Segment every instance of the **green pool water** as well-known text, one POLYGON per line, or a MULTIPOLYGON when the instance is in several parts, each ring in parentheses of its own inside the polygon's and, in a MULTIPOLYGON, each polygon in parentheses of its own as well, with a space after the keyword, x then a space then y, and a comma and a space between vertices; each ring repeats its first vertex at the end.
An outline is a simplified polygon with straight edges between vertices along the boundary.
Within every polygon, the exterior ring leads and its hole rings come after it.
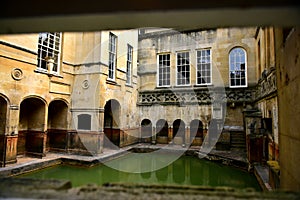
MULTIPOLYGON (((130 173, 117 170, 102 164, 89 168, 66 165, 60 165, 25 174, 17 177, 20 177, 44 179, 62 179, 71 181, 73 187, 91 183, 100 185, 104 183, 133 183, 166 184, 191 185, 206 186, 228 186, 241 189, 250 187, 260 191, 260 187, 254 175, 238 169, 191 156, 181 156, 181 157, 169 165, 153 172, 139 173, 130 173)), ((118 164, 130 168, 142 164, 147 165, 166 160, 170 158, 170 154, 163 154, 152 156, 146 156, 142 154, 137 155, 126 155, 120 158, 106 162, 109 164, 118 164)))

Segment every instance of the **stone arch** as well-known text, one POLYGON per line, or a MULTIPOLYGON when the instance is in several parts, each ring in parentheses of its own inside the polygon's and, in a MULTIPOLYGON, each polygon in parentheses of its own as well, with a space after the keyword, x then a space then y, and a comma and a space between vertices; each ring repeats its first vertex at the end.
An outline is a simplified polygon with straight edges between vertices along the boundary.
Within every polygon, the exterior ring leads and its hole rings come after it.
POLYGON ((150 119, 143 119, 141 123, 141 142, 145 142, 149 143, 151 142, 152 134, 152 123, 150 119))
POLYGON ((51 150, 56 150, 60 151, 65 149, 67 145, 67 141, 68 117, 68 105, 65 100, 60 99, 56 99, 52 101, 51 101, 48 108, 48 121, 47 126, 48 124, 47 135, 47 145, 50 149, 51 150))
POLYGON ((28 154, 38 156, 44 156, 45 152, 45 141, 46 137, 45 133, 45 129, 46 101, 39 97, 31 96, 24 99, 23 100, 20 105, 19 126, 18 144, 18 148, 17 152, 20 156, 20 154, 28 154))
POLYGON ((185 123, 184 121, 180 119, 176 119, 173 123, 173 142, 176 144, 185 144, 185 123))
POLYGON ((246 44, 239 42, 232 44, 227 47, 226 50, 225 49, 227 55, 229 55, 230 52, 235 48, 243 48, 247 53, 250 52, 251 48, 246 44))
POLYGON ((120 104, 117 100, 113 99, 107 101, 104 107, 104 135, 105 133, 104 142, 104 147, 111 148, 119 147, 120 145, 120 122, 121 108, 120 104))
POLYGON ((46 107, 48 105, 47 101, 42 97, 37 95, 31 95, 27 96, 23 98, 22 97, 21 105, 23 101, 24 103, 24 100, 29 99, 36 99, 42 101, 46 107))
POLYGON ((0 95, 0 135, 6 135, 4 134, 8 131, 6 127, 7 127, 8 111, 9 102, 7 97, 1 94, 0 95))
POLYGON ((202 121, 198 120, 199 119, 195 119, 191 121, 190 126, 190 141, 191 145, 202 145, 203 137, 203 125, 202 121))
POLYGON ((168 123, 167 121, 163 119, 159 119, 156 123, 156 139, 157 143, 161 143, 164 144, 168 143, 168 123))

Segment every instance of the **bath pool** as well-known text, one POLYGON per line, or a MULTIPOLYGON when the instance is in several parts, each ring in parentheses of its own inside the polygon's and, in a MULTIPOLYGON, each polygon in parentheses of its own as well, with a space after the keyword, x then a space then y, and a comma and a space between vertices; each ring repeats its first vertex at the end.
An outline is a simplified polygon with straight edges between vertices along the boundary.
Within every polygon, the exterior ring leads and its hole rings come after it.
MULTIPOLYGON (((254 175, 233 167, 227 166, 202 159, 192 156, 182 156, 174 162, 156 171, 141 173, 131 173, 117 170, 102 164, 91 167, 78 167, 64 164, 39 170, 37 171, 17 176, 19 178, 25 177, 27 178, 50 179, 59 179, 70 180, 73 187, 91 183, 100 185, 106 183, 134 183, 157 184, 195 185, 200 186, 226 186, 243 189, 244 188, 253 188, 260 191, 260 187, 254 175)), ((173 155, 169 153, 162 153, 158 155, 150 155, 141 153, 139 154, 130 154, 107 162, 107 164, 115 166, 120 165, 128 169, 144 165, 154 165, 162 161, 170 158, 173 155)))

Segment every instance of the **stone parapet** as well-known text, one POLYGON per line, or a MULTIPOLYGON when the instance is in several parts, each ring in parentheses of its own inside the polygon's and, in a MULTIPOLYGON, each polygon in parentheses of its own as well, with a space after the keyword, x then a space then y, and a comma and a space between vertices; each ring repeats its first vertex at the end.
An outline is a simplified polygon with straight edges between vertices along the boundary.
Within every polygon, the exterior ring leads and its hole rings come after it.
POLYGON ((197 104, 201 105, 210 104, 215 101, 221 101, 229 103, 252 103, 255 99, 255 88, 226 88, 224 95, 224 90, 220 89, 215 89, 201 88, 189 89, 185 88, 183 89, 163 89, 147 91, 140 91, 137 104, 140 106, 147 106, 155 104, 166 105, 178 105, 193 104, 197 104))

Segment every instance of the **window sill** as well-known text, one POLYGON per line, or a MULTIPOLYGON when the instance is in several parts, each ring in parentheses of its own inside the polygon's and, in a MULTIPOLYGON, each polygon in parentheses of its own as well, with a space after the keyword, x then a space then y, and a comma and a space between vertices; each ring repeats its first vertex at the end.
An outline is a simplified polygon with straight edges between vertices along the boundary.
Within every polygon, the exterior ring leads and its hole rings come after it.
POLYGON ((188 85, 177 85, 173 87, 175 88, 188 88, 193 86, 190 84, 188 85))
POLYGON ((236 88, 238 89, 239 88, 247 88, 249 86, 245 85, 247 86, 229 86, 229 88, 234 88, 232 89, 236 88))
POLYGON ((126 87, 132 88, 134 87, 130 84, 125 84, 126 87))
POLYGON ((106 82, 108 84, 113 85, 117 85, 116 81, 111 79, 107 79, 106 82))
POLYGON ((48 70, 42 69, 35 69, 34 72, 44 74, 49 76, 53 76, 61 78, 63 78, 63 76, 62 76, 57 73, 52 73, 54 72, 50 73, 48 70))
POLYGON ((207 83, 209 84, 196 84, 192 86, 194 87, 204 87, 213 86, 213 84, 211 83, 207 83))
POLYGON ((170 86, 156 86, 155 90, 156 89, 167 89, 172 87, 170 86))
POLYGON ((106 84, 117 86, 121 87, 121 85, 117 83, 117 82, 113 80, 107 79, 106 82, 106 84))

